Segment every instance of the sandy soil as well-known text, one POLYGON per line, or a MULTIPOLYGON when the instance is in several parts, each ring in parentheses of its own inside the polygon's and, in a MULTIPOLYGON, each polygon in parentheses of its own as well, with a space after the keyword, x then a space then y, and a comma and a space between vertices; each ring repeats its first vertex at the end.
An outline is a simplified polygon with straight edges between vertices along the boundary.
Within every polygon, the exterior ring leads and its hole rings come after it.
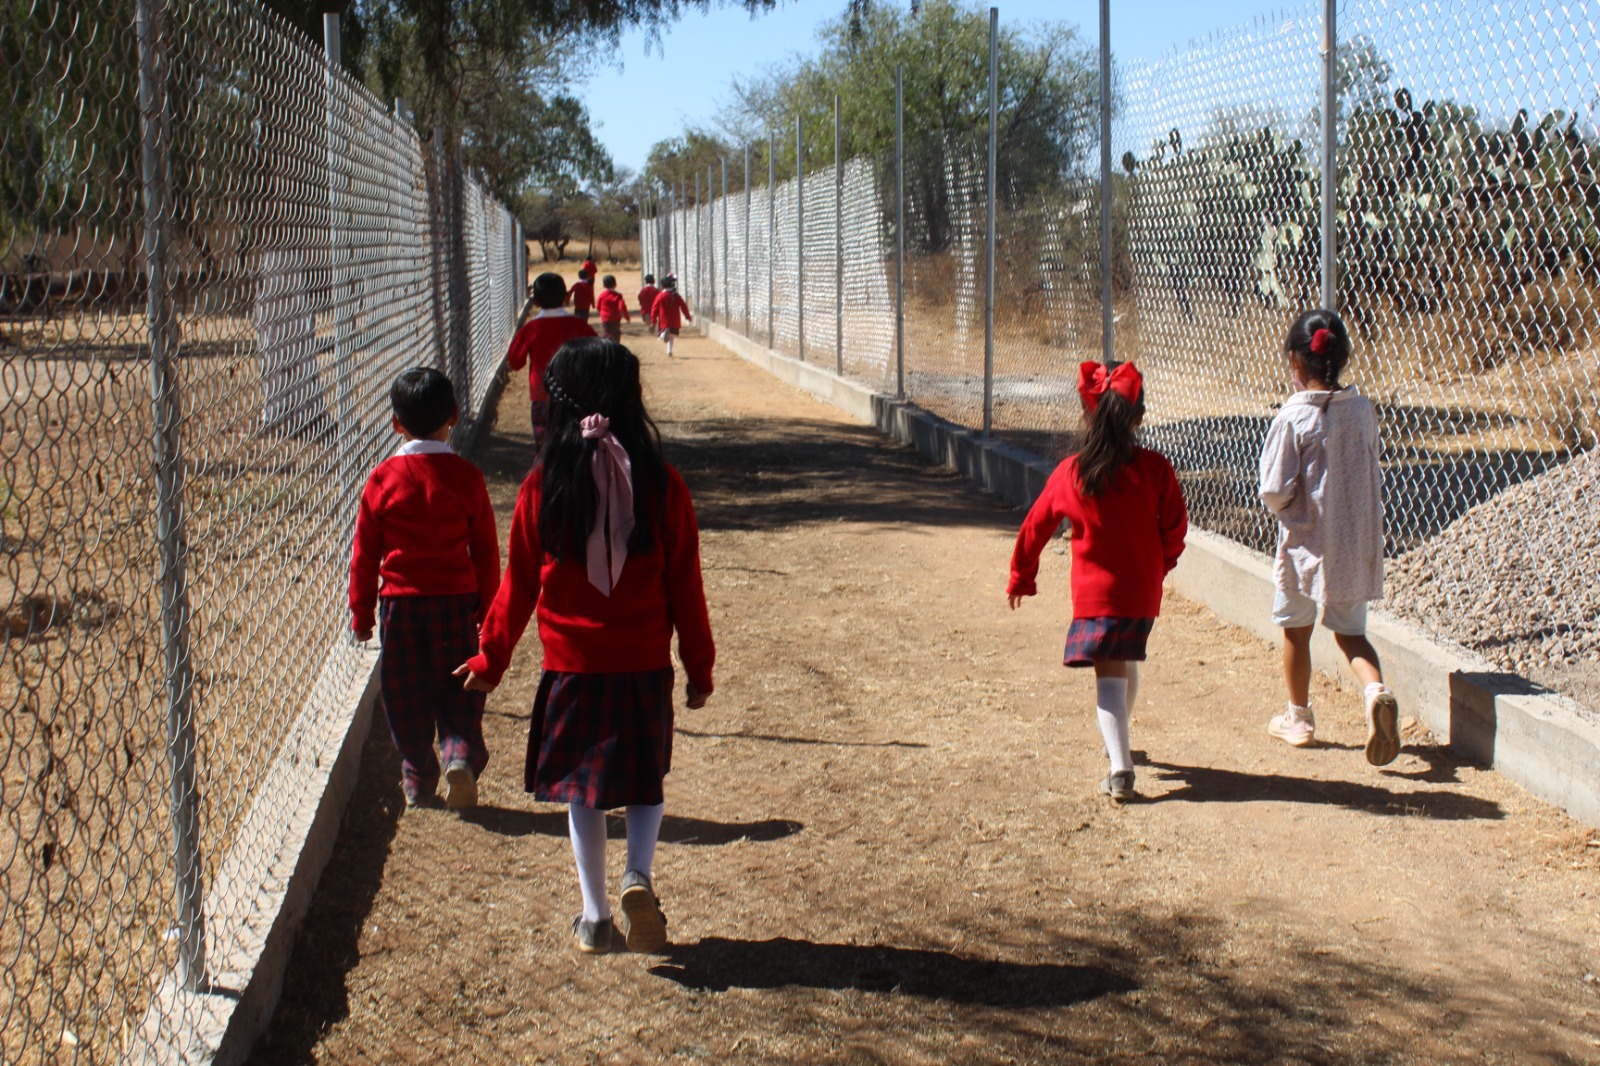
MULTIPOLYGON (((1092 678, 1057 665, 1068 609, 1066 557, 1047 555, 1038 598, 1008 613, 1003 585, 1018 514, 699 339, 684 339, 673 362, 635 325, 629 337, 646 360, 648 399, 700 507, 706 582, 719 649, 718 688, 706 710, 681 713, 657 876, 673 942, 663 956, 579 956, 567 936, 578 899, 562 808, 532 803, 519 786, 539 648, 530 635, 488 709, 489 766, 478 812, 403 811, 397 759, 380 724, 367 747, 359 791, 297 948, 280 1009, 253 1062, 986 1062, 1600 1062, 1600 838, 1494 775, 1460 763, 1414 727, 1399 761, 1380 771, 1363 762, 1356 694, 1316 681, 1321 744, 1298 752, 1269 739, 1264 724, 1281 699, 1276 650, 1174 596, 1156 629, 1132 728, 1143 802, 1115 808, 1095 793, 1106 766, 1092 712, 1092 678)), ((478 458, 504 521, 530 457, 523 386, 516 381, 478 458)))

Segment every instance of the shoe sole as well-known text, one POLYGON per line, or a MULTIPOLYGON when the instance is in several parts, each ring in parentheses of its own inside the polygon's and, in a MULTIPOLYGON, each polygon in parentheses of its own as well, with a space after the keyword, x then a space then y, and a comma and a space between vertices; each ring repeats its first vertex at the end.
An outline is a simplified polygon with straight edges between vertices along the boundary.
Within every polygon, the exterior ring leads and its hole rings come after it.
POLYGON ((1311 746, 1315 741, 1315 733, 1289 735, 1269 726, 1269 734, 1278 739, 1296 748, 1311 746))
POLYGON ((620 900, 620 906, 627 923, 625 942, 630 952, 650 953, 659 951, 667 944, 666 920, 651 889, 636 885, 624 891, 620 900))
POLYGON ((478 794, 477 783, 468 766, 455 766, 444 772, 447 785, 446 804, 453 809, 468 809, 476 806, 478 794))
POLYGON ((1374 766, 1387 765, 1396 759, 1401 749, 1401 744, 1398 733, 1398 702, 1392 694, 1384 693, 1376 697, 1374 701, 1365 753, 1367 761, 1374 766))

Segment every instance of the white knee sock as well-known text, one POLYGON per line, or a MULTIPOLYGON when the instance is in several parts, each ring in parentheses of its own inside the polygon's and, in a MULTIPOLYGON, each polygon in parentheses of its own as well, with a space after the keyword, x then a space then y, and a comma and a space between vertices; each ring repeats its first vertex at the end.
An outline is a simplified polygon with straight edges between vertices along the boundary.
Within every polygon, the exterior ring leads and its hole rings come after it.
POLYGON ((627 869, 639 871, 648 877, 652 876, 652 867, 664 811, 664 804, 651 805, 629 805, 625 813, 627 833, 627 869))
POLYGON ((1097 700, 1097 717, 1113 772, 1129 771, 1133 769, 1130 746, 1127 697, 1130 683, 1126 678, 1102 677, 1096 680, 1097 700))
POLYGON ((667 353, 669 357, 674 355, 674 346, 675 338, 670 336, 666 338, 667 353))
POLYGON ((611 912, 606 892, 606 811, 573 804, 569 806, 569 828, 583 901, 583 918, 588 922, 611 917, 611 912))
POLYGON ((1127 665, 1128 673, 1127 679, 1126 704, 1129 714, 1137 707, 1137 697, 1139 685, 1139 668, 1137 662, 1129 661, 1127 665))

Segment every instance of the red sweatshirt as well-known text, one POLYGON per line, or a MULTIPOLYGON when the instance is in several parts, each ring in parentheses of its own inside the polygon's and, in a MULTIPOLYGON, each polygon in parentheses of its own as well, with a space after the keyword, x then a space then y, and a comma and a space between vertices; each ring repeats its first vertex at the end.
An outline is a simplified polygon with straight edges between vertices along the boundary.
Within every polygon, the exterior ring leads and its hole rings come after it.
POLYGON ((631 321, 631 316, 628 311, 625 298, 612 288, 601 292, 598 298, 597 306, 599 311, 599 317, 602 322, 610 322, 631 321))
POLYGON ((542 311, 523 325, 514 336, 507 354, 507 364, 513 370, 520 370, 525 364, 529 366, 530 397, 534 402, 541 402, 548 399, 542 381, 543 375, 554 355, 565 342, 575 338, 596 336, 595 330, 582 320, 557 308, 557 311, 542 311))
POLYGON ((573 283, 567 294, 567 302, 571 304, 576 312, 582 312, 589 311, 594 305, 594 288, 591 282, 579 280, 573 283))
POLYGON ((685 300, 674 290, 663 290, 658 293, 652 307, 652 321, 656 328, 662 330, 681 330, 682 319, 693 320, 685 300))
POLYGON ((348 594, 354 632, 372 631, 377 597, 479 594, 479 619, 483 618, 500 585, 499 555, 495 518, 482 474, 473 464, 450 451, 430 451, 392 456, 373 470, 363 490, 356 522, 348 594))
POLYGON ((1078 487, 1076 455, 1058 465, 1025 520, 1017 538, 1007 593, 1033 596, 1041 551, 1064 520, 1071 522, 1071 592, 1074 619, 1102 617, 1153 618, 1159 616, 1163 577, 1174 567, 1182 551, 1188 523, 1182 492, 1169 462, 1158 452, 1140 448, 1112 485, 1093 498, 1082 497, 1078 487))
POLYGON ((668 466, 664 514, 655 549, 645 556, 630 554, 609 598, 590 584, 585 566, 575 560, 557 561, 541 549, 537 521, 541 495, 542 468, 536 467, 522 485, 512 522, 506 577, 482 626, 479 655, 468 661, 472 672, 495 684, 501 679, 530 618, 536 613, 545 669, 565 672, 604 673, 652 670, 672 666, 670 643, 674 627, 678 633, 678 649, 690 682, 702 693, 712 692, 715 651, 702 585, 697 524, 688 489, 677 471, 668 466))
POLYGON ((659 291, 654 285, 645 285, 638 291, 638 299, 641 316, 647 323, 651 321, 652 306, 659 291))
POLYGON ((581 270, 587 273, 592 280, 598 276, 597 265, 591 258, 583 261, 580 265, 581 270))

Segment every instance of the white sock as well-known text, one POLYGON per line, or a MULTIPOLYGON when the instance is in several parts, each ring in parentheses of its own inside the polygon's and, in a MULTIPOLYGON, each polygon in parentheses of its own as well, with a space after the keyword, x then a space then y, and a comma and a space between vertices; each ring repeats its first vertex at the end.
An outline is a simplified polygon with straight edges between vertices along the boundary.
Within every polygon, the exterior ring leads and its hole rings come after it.
POLYGON ((1364 688, 1364 697, 1369 701, 1375 696, 1384 692, 1389 691, 1387 685, 1381 681, 1368 684, 1364 688))
POLYGON ((671 357, 674 353, 674 346, 675 338, 669 336, 666 341, 667 347, 667 354, 671 357))
POLYGON ((1127 681, 1126 705, 1130 714, 1137 706, 1137 697, 1139 685, 1139 668, 1137 662, 1129 661, 1127 665, 1128 672, 1127 681))
POLYGON ((1096 680, 1097 700, 1097 717, 1113 773, 1133 770, 1129 737, 1127 696, 1129 687, 1128 678, 1102 677, 1096 680))
POLYGON ((650 805, 629 805, 625 813, 627 833, 627 870, 638 870, 647 877, 652 877, 652 867, 664 811, 664 804, 650 805))
POLYGON ((569 829, 583 900, 583 919, 591 922, 611 917, 611 913, 606 893, 606 811, 574 804, 569 806, 569 829))

